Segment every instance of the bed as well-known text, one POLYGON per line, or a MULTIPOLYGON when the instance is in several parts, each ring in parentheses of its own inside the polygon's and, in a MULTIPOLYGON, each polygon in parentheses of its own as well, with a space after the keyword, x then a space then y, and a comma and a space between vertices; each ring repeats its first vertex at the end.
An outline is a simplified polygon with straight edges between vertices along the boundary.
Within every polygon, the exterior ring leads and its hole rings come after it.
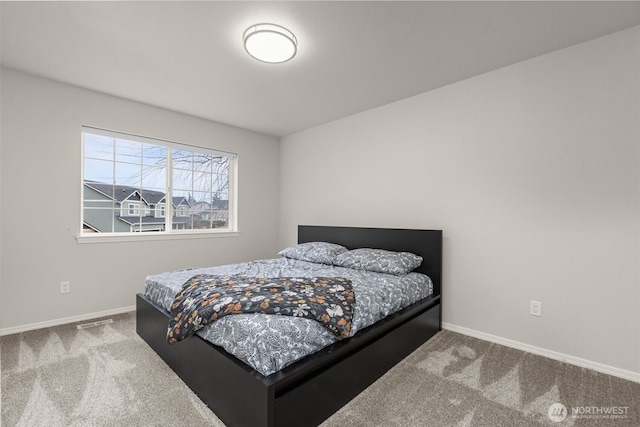
POLYGON ((150 346, 211 409, 228 426, 314 426, 319 424, 380 377, 389 369, 438 332, 441 327, 441 294, 442 232, 438 230, 424 230, 307 226, 300 225, 298 229, 298 243, 317 242, 329 242, 344 245, 347 249, 372 248, 410 252, 422 257, 423 261, 415 271, 429 276, 432 283, 431 295, 412 304, 368 327, 358 330, 352 337, 337 341, 269 375, 262 374, 223 349, 196 335, 174 345, 167 344, 167 326, 170 316, 166 309, 142 293, 137 295, 137 332, 150 346))

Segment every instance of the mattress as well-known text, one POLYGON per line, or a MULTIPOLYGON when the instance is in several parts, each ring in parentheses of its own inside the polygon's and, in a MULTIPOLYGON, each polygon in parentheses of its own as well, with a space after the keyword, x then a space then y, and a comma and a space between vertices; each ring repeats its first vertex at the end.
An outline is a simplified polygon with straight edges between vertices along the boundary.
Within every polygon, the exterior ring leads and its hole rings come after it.
MULTIPOLYGON (((242 275, 256 277, 343 277, 351 280, 356 297, 356 303, 351 335, 366 327, 411 304, 432 295, 434 285, 428 276, 414 272, 399 276, 314 263, 286 258, 276 258, 215 267, 189 269, 152 275, 146 278, 145 296, 168 312, 175 296, 187 280, 197 274, 242 275)), ((219 346, 266 377, 336 341, 336 336, 316 321, 307 318, 258 314, 241 314, 224 317, 206 326, 196 333, 213 344, 219 346)))

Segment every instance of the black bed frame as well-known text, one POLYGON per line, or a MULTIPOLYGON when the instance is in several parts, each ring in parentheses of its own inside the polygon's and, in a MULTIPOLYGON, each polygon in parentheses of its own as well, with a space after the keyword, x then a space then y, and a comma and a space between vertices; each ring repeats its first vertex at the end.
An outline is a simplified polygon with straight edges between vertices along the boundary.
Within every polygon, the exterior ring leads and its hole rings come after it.
POLYGON ((221 348, 195 336, 175 345, 166 344, 166 332, 169 318, 168 313, 141 294, 137 294, 137 332, 150 346, 228 427, 316 426, 329 417, 441 329, 442 230, 424 230, 305 226, 298 227, 298 242, 323 241, 341 244, 350 249, 364 247, 411 252, 422 256, 425 260, 417 270, 430 276, 434 284, 434 294, 356 333, 353 337, 335 343, 271 375, 265 377, 221 348))

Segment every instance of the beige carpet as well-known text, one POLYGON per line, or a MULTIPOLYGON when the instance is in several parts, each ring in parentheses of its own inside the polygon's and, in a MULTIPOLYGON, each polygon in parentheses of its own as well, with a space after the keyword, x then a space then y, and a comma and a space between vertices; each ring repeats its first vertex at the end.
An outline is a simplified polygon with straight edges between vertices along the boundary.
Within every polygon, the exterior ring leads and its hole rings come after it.
MULTIPOLYGON (((322 427, 363 426, 452 426, 591 426, 640 427, 640 384, 613 377, 450 332, 443 331, 416 351, 324 423, 322 427)), ((51 427, 82 426, 224 426, 217 418, 175 375, 135 333, 135 318, 132 313, 112 317, 114 323, 78 331, 74 324, 2 337, 0 341, 1 362, 2 426, 51 427)))

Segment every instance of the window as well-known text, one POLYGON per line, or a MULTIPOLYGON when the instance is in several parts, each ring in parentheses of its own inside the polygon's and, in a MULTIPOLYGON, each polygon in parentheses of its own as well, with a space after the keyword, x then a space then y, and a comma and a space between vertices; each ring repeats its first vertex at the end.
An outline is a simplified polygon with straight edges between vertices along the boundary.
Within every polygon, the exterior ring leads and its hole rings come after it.
POLYGON ((235 231, 235 216, 233 182, 236 154, 229 153, 87 127, 83 127, 82 233, 120 233, 159 232, 170 233, 177 230, 188 230, 194 232, 235 231))
POLYGON ((128 215, 136 216, 139 215, 139 206, 138 204, 130 203, 128 205, 128 215))

